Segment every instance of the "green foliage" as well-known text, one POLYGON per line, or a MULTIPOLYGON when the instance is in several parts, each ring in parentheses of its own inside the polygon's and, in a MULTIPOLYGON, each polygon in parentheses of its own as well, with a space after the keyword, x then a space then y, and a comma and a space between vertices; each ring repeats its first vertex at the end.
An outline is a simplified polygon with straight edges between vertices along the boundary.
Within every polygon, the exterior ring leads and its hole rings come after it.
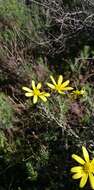
POLYGON ((7 26, 11 26, 9 27, 13 29, 13 27, 15 27, 14 29, 21 28, 23 26, 24 28, 24 24, 25 26, 27 21, 28 21, 27 17, 28 19, 25 7, 22 3, 16 0, 4 0, 6 1, 1 0, 0 5, 0 20, 2 23, 6 23, 6 26, 5 26, 7 30, 7 26))
POLYGON ((3 149, 3 151, 7 143, 7 140, 3 132, 3 131, 0 130, 0 149, 3 149))
POLYGON ((11 145, 8 141, 7 137, 4 132, 4 131, 0 129, 0 156, 1 160, 5 161, 7 165, 8 163, 9 165, 10 160, 11 162, 11 157, 13 153, 14 152, 16 147, 14 142, 11 143, 11 145))
POLYGON ((88 59, 90 54, 89 50, 90 52, 90 47, 88 46, 84 46, 84 49, 81 51, 80 56, 82 60, 83 61, 88 59))
POLYGON ((65 95, 60 96, 60 95, 53 94, 49 101, 46 104, 44 109, 43 107, 45 106, 41 107, 40 106, 40 110, 44 111, 42 113, 43 116, 44 114, 46 118, 47 116, 47 120, 50 121, 54 121, 57 127, 61 127, 63 128, 65 124, 66 126, 66 115, 68 112, 69 106, 68 97, 65 95))
POLYGON ((0 128, 10 128, 14 125, 12 125, 13 117, 13 110, 11 105, 8 101, 7 97, 2 93, 0 93, 0 128))
POLYGON ((29 39, 29 42, 35 41, 36 42, 41 39, 42 41, 41 34, 39 40, 39 30, 43 29, 44 25, 44 19, 39 19, 42 18, 42 15, 40 15, 40 10, 38 6, 32 5, 32 7, 31 11, 28 9, 26 7, 23 3, 23 2, 16 0, 4 0, 6 1, 1 0, 0 5, 0 21, 1 25, 0 32, 0 39, 3 41, 10 43, 10 42, 17 43, 18 43, 20 39, 20 43, 24 42, 24 40, 28 41, 29 39))
POLYGON ((37 175, 38 177, 37 171, 35 171, 33 167, 31 162, 27 162, 26 165, 27 172, 28 176, 28 179, 34 181, 37 179, 37 175))
POLYGON ((27 11, 24 5, 20 2, 16 0, 4 0, 6 1, 1 0, 0 5, 0 21, 1 25, 0 32, 0 37, 1 41, 5 41, 7 43, 12 45, 11 42, 17 44, 15 43, 19 42, 19 40, 23 41, 23 36, 26 34, 24 34, 27 29, 29 21, 29 14, 27 14, 27 11), (20 30, 23 28, 23 31, 20 30))
MULTIPOLYGON (((41 35, 43 31, 43 34, 46 28, 46 25, 49 25, 47 23, 47 19, 45 15, 45 9, 37 4, 38 3, 33 3, 32 1, 31 12, 32 18, 33 28, 35 29, 34 32, 37 38, 36 32, 41 32, 41 35)), ((45 37, 43 36, 39 35, 41 36, 39 37, 45 37)), ((43 39, 41 38, 40 38, 41 40, 43 39)))

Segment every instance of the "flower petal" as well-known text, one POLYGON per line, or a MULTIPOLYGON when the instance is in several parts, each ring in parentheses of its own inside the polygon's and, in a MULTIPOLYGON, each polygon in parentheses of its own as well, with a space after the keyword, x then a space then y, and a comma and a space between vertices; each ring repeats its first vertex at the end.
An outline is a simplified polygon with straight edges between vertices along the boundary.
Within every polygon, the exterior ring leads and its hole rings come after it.
POLYGON ((46 84, 52 89, 55 89, 55 86, 53 84, 49 83, 46 84))
POLYGON ((88 152, 84 146, 82 146, 83 155, 86 162, 89 162, 89 156, 88 152))
POLYGON ((60 88, 65 91, 69 90, 73 90, 73 88, 71 87, 63 87, 65 88, 60 88))
POLYGON ((55 86, 56 84, 56 82, 52 75, 51 74, 50 78, 52 81, 55 86))
POLYGON ((34 95, 33 99, 33 103, 36 104, 38 100, 38 96, 36 95, 34 95))
POLYGON ((94 157, 91 161, 91 164, 93 168, 94 166, 94 157))
POLYGON ((70 171, 73 173, 78 172, 84 171, 83 170, 82 166, 74 166, 76 167, 72 167, 70 171))
POLYGON ((32 90, 30 88, 26 87, 23 86, 22 89, 28 92, 32 92, 32 90))
POLYGON ((70 82, 69 80, 65 81, 61 86, 61 88, 63 88, 67 86, 70 82))
POLYGON ((88 177, 88 173, 84 173, 80 181, 80 188, 83 188, 85 185, 87 181, 88 177))
POLYGON ((58 90, 58 93, 65 95, 65 93, 60 90, 58 90))
POLYGON ((36 81, 32 80, 32 88, 35 89, 35 82, 36 81))
POLYGON ((27 97, 30 97, 34 95, 34 93, 32 92, 29 92, 25 93, 26 98, 27 97))
POLYGON ((44 96, 49 97, 50 97, 50 94, 45 92, 44 91, 44 96))
POLYGON ((89 173, 89 178, 90 184, 92 189, 94 189, 94 175, 91 173, 89 173))
POLYGON ((42 85, 43 84, 39 83, 38 82, 37 87, 38 90, 41 89, 42 85))
POLYGON ((38 96, 45 102, 47 101, 47 98, 43 95, 38 96))
POLYGON ((74 159, 79 163, 83 165, 85 164, 85 162, 80 156, 73 154, 72 157, 74 159))
POLYGON ((72 176, 73 179, 77 179, 81 178, 83 174, 80 172, 77 173, 72 176))
POLYGON ((63 76, 61 74, 58 79, 58 85, 62 85, 61 84, 63 80, 63 76))

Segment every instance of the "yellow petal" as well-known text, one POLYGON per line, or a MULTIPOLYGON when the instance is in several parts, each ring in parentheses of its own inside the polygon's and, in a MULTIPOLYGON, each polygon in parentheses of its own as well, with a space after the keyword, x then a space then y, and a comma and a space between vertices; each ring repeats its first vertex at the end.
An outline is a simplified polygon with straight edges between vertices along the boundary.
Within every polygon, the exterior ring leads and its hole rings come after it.
POLYGON ((24 87, 23 85, 22 89, 28 92, 32 92, 32 90, 27 87, 24 87))
POLYGON ((94 162, 91 162, 91 168, 93 175, 94 173, 94 162))
POLYGON ((79 172, 83 171, 83 168, 80 166, 75 166, 77 167, 72 167, 70 171, 73 173, 79 172))
POLYGON ((38 90, 41 89, 42 84, 40 82, 39 84, 38 82, 37 87, 38 90))
POLYGON ((56 84, 56 82, 52 75, 51 74, 50 78, 52 81, 55 86, 56 84))
POLYGON ((33 103, 36 104, 38 100, 38 96, 36 95, 34 95, 33 99, 33 103))
POLYGON ((79 163, 83 165, 85 164, 85 162, 80 156, 73 154, 72 157, 74 159, 79 163))
POLYGON ((58 90, 58 93, 65 95, 65 93, 60 90, 58 90))
POLYGON ((45 102, 47 101, 47 98, 43 95, 38 96, 45 102))
POLYGON ((71 87, 63 87, 65 88, 60 88, 65 91, 69 90, 73 90, 73 88, 71 87))
POLYGON ((55 86, 53 84, 47 83, 47 84, 51 89, 55 89, 55 86))
POLYGON ((91 164, 94 168, 94 157, 91 161, 91 164))
POLYGON ((34 95, 34 93, 32 92, 29 92, 25 93, 26 98, 27 97, 30 97, 34 95))
POLYGON ((64 82, 61 86, 61 88, 62 88, 66 87, 69 83, 71 81, 68 80, 64 82))
POLYGON ((89 162, 89 156, 88 152, 84 146, 82 146, 83 155, 86 162, 89 162))
POLYGON ((63 80, 63 76, 61 74, 58 79, 58 85, 62 85, 61 84, 63 80))
POLYGON ((88 177, 88 173, 84 173, 80 181, 80 188, 83 188, 85 185, 87 181, 88 177))
POLYGON ((45 92, 44 91, 44 96, 49 97, 50 97, 50 94, 45 92))
POLYGON ((35 89, 35 82, 36 81, 32 80, 32 88, 35 89))
POLYGON ((90 183, 92 189, 94 189, 94 176, 91 172, 89 175, 89 179, 90 183))
POLYGON ((73 179, 77 179, 81 178, 83 174, 80 172, 77 173, 72 176, 73 179))
POLYGON ((71 93, 78 95, 79 95, 79 90, 75 90, 71 93))

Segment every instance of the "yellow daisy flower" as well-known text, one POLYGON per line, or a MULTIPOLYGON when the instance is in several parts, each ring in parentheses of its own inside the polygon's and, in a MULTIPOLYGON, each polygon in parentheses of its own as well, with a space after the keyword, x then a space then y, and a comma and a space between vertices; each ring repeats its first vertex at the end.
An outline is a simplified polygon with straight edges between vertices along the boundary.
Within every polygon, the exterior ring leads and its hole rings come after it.
POLYGON ((86 93, 84 89, 80 89, 82 90, 76 90, 71 93, 72 94, 79 96, 82 95, 83 97, 86 93))
POLYGON ((52 77, 54 76, 50 76, 50 78, 53 84, 49 83, 47 83, 48 87, 49 87, 54 90, 58 91, 58 93, 63 94, 64 94, 64 91, 73 90, 73 88, 68 86, 68 85, 70 81, 68 80, 64 82, 63 81, 63 76, 61 75, 59 75, 57 83, 56 82, 54 78, 52 77), (63 82, 63 83, 62 84, 62 82, 63 82))
POLYGON ((33 103, 36 104, 38 100, 38 96, 42 101, 46 102, 47 100, 47 98, 45 98, 50 96, 50 94, 43 91, 42 93, 40 90, 42 86, 41 83, 38 83, 36 87, 35 85, 35 81, 33 79, 32 81, 32 89, 27 88, 29 87, 24 87, 23 85, 22 89, 25 91, 27 91, 25 94, 26 97, 33 97, 33 103))
POLYGON ((69 94, 69 98, 74 99, 76 99, 82 96, 83 97, 85 97, 87 95, 85 89, 83 88, 80 90, 74 90, 69 94))
POLYGON ((73 174, 72 178, 74 179, 78 179, 81 178, 80 183, 80 188, 83 188, 85 185, 89 177, 90 184, 92 189, 94 189, 94 159, 90 160, 88 151, 86 149, 83 145, 82 147, 82 150, 84 159, 83 159, 79 156, 75 154, 72 155, 72 158, 76 160, 79 164, 82 164, 78 166, 76 166, 71 168, 71 171, 73 174))

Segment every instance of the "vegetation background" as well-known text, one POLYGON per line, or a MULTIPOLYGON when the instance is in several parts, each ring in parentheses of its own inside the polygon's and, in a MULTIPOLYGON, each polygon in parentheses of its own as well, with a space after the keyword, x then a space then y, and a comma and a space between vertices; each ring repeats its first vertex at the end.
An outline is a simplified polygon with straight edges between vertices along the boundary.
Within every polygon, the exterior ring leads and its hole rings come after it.
MULTIPOLYGON (((29 1, 17 0, 0 0, 0 190, 71 190, 79 190, 79 186, 78 181, 74 181, 71 179, 70 168, 74 165, 70 155, 73 153, 81 154, 81 146, 85 145, 90 153, 94 156, 94 5, 93 1, 87 0, 58 0, 33 0, 29 1), (84 87, 87 96, 74 99, 66 98, 62 96, 54 96, 45 104, 39 102, 37 105, 33 105, 31 99, 26 98, 22 90, 22 86, 26 86, 30 87, 32 79, 43 82, 46 90, 46 83, 49 79, 50 74, 57 78, 61 74, 63 75, 65 80, 69 79, 74 89, 80 89, 84 87)), ((89 186, 87 185, 84 189, 88 190, 89 186)))

